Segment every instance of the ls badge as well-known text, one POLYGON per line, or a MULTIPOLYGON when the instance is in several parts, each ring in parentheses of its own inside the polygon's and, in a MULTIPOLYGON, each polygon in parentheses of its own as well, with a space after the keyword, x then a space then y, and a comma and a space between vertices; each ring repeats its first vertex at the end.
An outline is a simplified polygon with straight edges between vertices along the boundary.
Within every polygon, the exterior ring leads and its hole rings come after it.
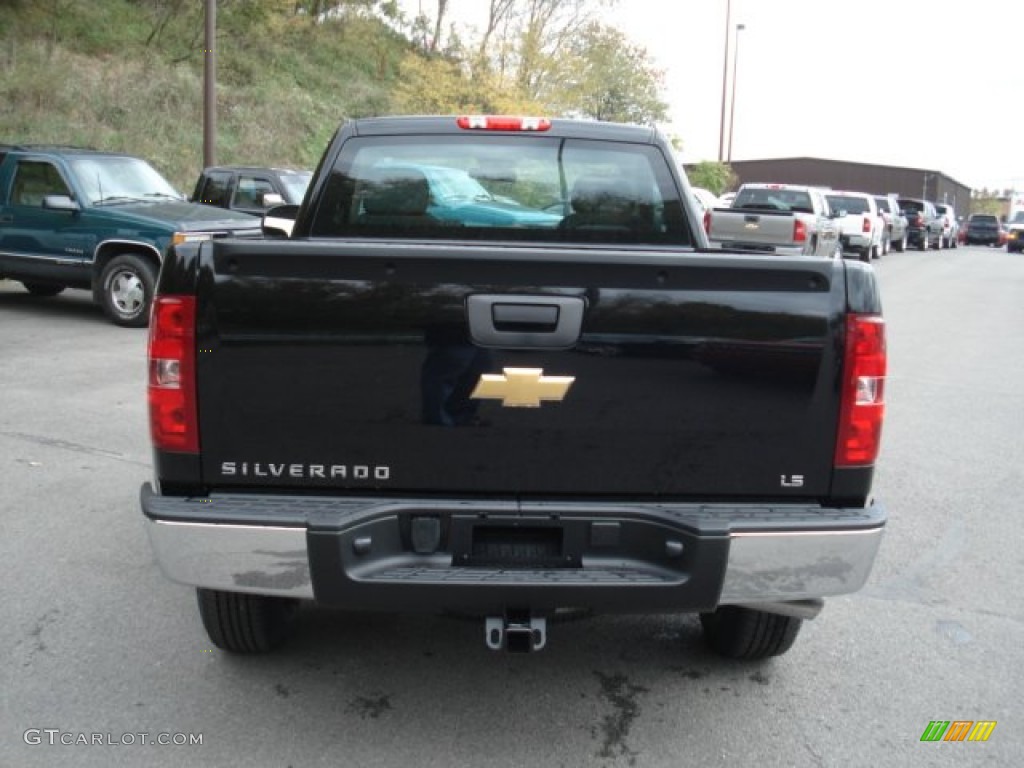
POLYGON ((543 369, 527 368, 503 368, 503 374, 482 374, 470 397, 474 399, 492 399, 501 400, 502 407, 521 407, 534 408, 539 407, 542 401, 560 401, 564 399, 575 378, 571 376, 543 376, 543 369))

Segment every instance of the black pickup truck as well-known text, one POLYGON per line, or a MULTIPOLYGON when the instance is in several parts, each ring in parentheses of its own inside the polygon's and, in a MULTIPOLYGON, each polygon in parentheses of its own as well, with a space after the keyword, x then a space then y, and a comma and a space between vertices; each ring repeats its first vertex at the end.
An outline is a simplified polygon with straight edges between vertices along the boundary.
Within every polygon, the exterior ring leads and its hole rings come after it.
POLYGON ((216 207, 225 208, 262 217, 268 208, 278 205, 297 204, 301 202, 312 176, 312 171, 272 167, 236 166, 212 166, 204 169, 197 180, 191 199, 195 202, 216 207))
POLYGON ((287 239, 226 239, 173 247, 161 270, 150 338, 149 395, 156 481, 142 487, 141 504, 156 557, 167 577, 198 588, 199 613, 213 643, 232 652, 266 651, 283 640, 291 611, 303 600, 342 609, 449 612, 480 617, 491 649, 536 650, 546 643, 548 619, 568 611, 699 614, 710 647, 731 658, 762 658, 785 652, 826 597, 856 591, 869 576, 887 516, 869 495, 882 425, 886 355, 879 292, 871 265, 838 260, 711 250, 669 145, 655 129, 604 123, 473 116, 363 119, 344 124, 327 148, 287 239))

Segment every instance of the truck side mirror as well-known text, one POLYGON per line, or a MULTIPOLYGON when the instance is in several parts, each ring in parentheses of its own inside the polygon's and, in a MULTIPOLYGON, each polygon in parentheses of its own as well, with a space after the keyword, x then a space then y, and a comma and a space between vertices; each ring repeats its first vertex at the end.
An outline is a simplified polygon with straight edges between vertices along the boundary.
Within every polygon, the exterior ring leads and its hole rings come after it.
POLYGON ((265 208, 269 208, 282 205, 286 202, 281 194, 273 192, 265 192, 260 197, 260 204, 265 208))
POLYGON ((270 237, 290 237, 299 209, 297 204, 277 205, 267 210, 262 219, 261 225, 264 235, 270 237))
POLYGON ((43 208, 51 210, 61 211, 76 212, 80 211, 80 205, 67 195, 45 195, 43 199, 43 208))

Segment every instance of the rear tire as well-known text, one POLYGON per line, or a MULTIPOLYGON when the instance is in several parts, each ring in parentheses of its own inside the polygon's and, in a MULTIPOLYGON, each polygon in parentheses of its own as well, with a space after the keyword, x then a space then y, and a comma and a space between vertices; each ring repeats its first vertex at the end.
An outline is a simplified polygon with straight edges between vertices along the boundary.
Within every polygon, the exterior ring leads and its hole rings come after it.
POLYGON ((197 595, 199 610, 203 625, 210 639, 217 647, 229 652, 243 654, 264 653, 281 645, 287 637, 291 618, 296 608, 296 601, 289 599, 198 588, 197 595))
POLYGON ((53 297, 65 290, 66 286, 45 283, 23 282, 22 284, 29 293, 35 296, 44 297, 53 297))
POLYGON ((759 660, 783 654, 791 648, 802 625, 802 620, 794 617, 778 615, 739 606, 721 606, 713 613, 705 613, 700 616, 706 642, 713 651, 727 658, 749 660, 759 660))
POLYGON ((113 258, 103 269, 100 280, 100 299, 105 313, 115 324, 127 327, 145 327, 148 323, 150 307, 155 290, 156 278, 156 269, 149 261, 135 254, 123 254, 113 258))
POLYGON ((902 237, 894 246, 896 251, 901 253, 906 251, 908 244, 908 238, 905 231, 902 237))

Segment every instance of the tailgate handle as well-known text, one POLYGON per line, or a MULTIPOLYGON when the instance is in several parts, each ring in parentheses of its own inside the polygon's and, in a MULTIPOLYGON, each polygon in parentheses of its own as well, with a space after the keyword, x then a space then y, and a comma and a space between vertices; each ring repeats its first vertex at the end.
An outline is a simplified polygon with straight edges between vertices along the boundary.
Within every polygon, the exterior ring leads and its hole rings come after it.
POLYGON ((472 295, 467 298, 467 316, 471 338, 478 346, 505 348, 570 348, 577 342, 580 335, 585 304, 582 297, 512 295, 472 295))

